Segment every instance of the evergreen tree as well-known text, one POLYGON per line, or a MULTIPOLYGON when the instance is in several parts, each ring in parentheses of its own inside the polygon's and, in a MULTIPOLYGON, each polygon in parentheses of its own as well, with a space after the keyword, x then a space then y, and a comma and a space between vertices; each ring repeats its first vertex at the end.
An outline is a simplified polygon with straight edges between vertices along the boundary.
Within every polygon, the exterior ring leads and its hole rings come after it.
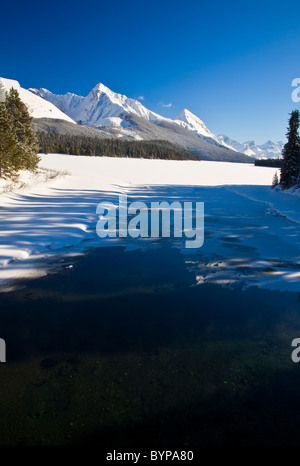
POLYGON ((200 157, 170 142, 162 140, 136 141, 122 139, 122 140, 114 138, 108 139, 97 138, 84 136, 61 134, 43 131, 38 131, 37 134, 39 141, 41 152, 47 153, 78 154, 82 155, 120 157, 135 157, 178 160, 194 160, 199 161, 200 157))
POLYGON ((272 183, 272 188, 274 188, 279 184, 279 180, 277 172, 275 172, 272 183))
POLYGON ((17 139, 12 127, 6 107, 4 102, 0 102, 0 178, 12 177, 17 171, 19 155, 17 139))
POLYGON ((6 90, 0 78, 0 102, 5 102, 7 93, 6 94, 6 90))
POLYGON ((287 189, 297 184, 299 180, 300 170, 300 139, 298 134, 298 130, 300 122, 299 111, 295 109, 291 114, 289 121, 289 125, 287 135, 288 141, 285 145, 282 152, 283 158, 283 162, 281 170, 281 176, 280 183, 283 189, 287 189))
POLYGON ((17 90, 11 88, 9 93, 7 95, 5 103, 8 114, 11 121, 13 130, 15 133, 18 144, 19 155, 17 168, 18 170, 22 169, 35 170, 39 161, 38 152, 39 147, 36 135, 32 128, 32 117, 30 116, 26 106, 20 98, 17 90))

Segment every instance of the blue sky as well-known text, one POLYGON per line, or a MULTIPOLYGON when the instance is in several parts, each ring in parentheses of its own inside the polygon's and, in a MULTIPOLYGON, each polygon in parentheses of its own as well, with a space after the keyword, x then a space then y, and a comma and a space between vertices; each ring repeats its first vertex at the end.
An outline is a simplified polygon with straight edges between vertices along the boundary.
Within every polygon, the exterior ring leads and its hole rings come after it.
POLYGON ((143 104, 152 110, 172 119, 185 107, 200 117, 215 134, 223 133, 232 138, 241 141, 253 139, 260 144, 268 140, 285 140, 288 113, 300 106, 291 100, 292 80, 300 76, 300 2, 288 0, 284 2, 262 1, 201 1, 153 0, 148 2, 136 1, 66 1, 21 2, 17 0, 11 3, 1 4, 1 43, 0 76, 18 80, 22 87, 44 87, 55 93, 73 92, 84 96, 99 82, 118 92, 134 98, 144 97, 143 104))

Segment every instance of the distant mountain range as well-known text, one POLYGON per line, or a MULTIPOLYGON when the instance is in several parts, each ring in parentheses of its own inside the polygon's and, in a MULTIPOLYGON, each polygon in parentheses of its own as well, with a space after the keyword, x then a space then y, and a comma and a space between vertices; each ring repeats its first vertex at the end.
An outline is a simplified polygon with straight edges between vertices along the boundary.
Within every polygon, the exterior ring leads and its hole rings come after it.
POLYGON ((22 89, 17 81, 0 78, 0 86, 7 90, 13 87, 18 90, 21 98, 27 106, 35 121, 36 129, 74 134, 87 134, 102 137, 117 137, 141 140, 158 139, 164 139, 177 144, 199 155, 202 159, 222 161, 253 162, 254 158, 272 158, 280 156, 283 143, 269 141, 261 146, 257 146, 254 141, 242 143, 232 140, 224 135, 215 136, 206 126, 202 120, 185 108, 174 120, 163 117, 142 105, 140 101, 115 93, 101 83, 94 87, 89 94, 85 97, 70 93, 63 95, 56 95, 45 89, 22 89))
POLYGON ((281 156, 284 143, 281 141, 276 142, 268 141, 262 145, 258 145, 253 141, 248 141, 244 143, 240 143, 236 141, 231 139, 224 135, 219 135, 217 138, 219 143, 223 144, 232 149, 257 159, 268 158, 270 159, 282 157, 281 156))

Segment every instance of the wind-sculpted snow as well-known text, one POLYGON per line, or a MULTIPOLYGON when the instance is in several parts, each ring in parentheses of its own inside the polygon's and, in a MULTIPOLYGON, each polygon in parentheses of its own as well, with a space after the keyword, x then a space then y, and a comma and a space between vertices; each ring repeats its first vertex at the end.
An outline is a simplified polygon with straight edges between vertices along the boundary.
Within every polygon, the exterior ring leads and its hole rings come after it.
MULTIPOLYGON (((300 265, 300 218, 298 206, 298 196, 270 189, 270 185, 275 169, 244 164, 234 164, 215 162, 171 161, 116 158, 103 158, 57 155, 43 155, 41 165, 48 169, 69 170, 69 174, 56 179, 36 183, 1 196, 0 225, 0 280, 40 273, 46 273, 57 258, 72 260, 72 256, 81 253, 88 247, 121 246, 127 249, 163 247, 167 244, 180 249, 185 256, 186 267, 194 273, 194 284, 214 283, 226 286, 257 286, 272 289, 299 291, 300 265), (100 202, 118 203, 120 193, 126 194, 131 201, 141 200, 147 203, 154 201, 181 201, 204 202, 205 216, 205 244, 197 251, 185 250, 183 238, 106 238, 100 240, 96 233, 97 216, 96 209, 100 202)), ((2 179, 0 186, 2 192, 6 184, 2 179)))

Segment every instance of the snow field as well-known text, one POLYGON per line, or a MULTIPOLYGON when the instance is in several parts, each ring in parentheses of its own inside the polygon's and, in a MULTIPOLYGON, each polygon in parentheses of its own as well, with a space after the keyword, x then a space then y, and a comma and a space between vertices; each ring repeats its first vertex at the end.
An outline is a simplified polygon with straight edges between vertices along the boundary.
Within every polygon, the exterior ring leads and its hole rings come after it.
MULTIPOLYGON (((1 194, 0 221, 0 281, 40 273, 47 273, 49 259, 62 255, 69 257, 83 252, 87 247, 121 245, 118 238, 108 241, 97 237, 95 228, 98 220, 96 209, 99 202, 109 201, 118 204, 118 194, 126 193, 131 200, 155 200, 171 202, 176 199, 182 202, 187 200, 204 201, 206 208, 205 231, 209 231, 213 241, 208 237, 198 253, 205 257, 207 268, 194 257, 192 266, 201 267, 201 273, 197 273, 199 284, 213 273, 211 279, 223 283, 237 283, 235 263, 239 260, 254 268, 267 261, 286 260, 290 266, 291 262, 300 263, 298 224, 300 220, 298 196, 269 189, 276 169, 236 163, 153 160, 99 157, 88 157, 51 154, 41 156, 40 166, 48 170, 59 170, 70 174, 45 181, 36 179, 11 192, 1 194), (252 251, 242 257, 234 241, 242 241, 243 246, 252 251), (276 252, 272 244, 279 244, 276 252), (214 275, 218 267, 218 275, 214 275)), ((273 285, 280 288, 288 282, 296 286, 299 278, 297 269, 288 270, 287 277, 273 285)), ((138 246, 137 240, 130 239, 125 245, 129 250, 138 246)), ((143 242, 143 248, 152 245, 150 240, 143 242)), ((0 190, 5 191, 5 182, 1 179, 0 190)), ((252 280, 260 286, 261 281, 253 279, 253 271, 252 280)), ((276 269, 271 276, 277 275, 276 269)), ((173 244, 181 248, 182 244, 173 244)))

